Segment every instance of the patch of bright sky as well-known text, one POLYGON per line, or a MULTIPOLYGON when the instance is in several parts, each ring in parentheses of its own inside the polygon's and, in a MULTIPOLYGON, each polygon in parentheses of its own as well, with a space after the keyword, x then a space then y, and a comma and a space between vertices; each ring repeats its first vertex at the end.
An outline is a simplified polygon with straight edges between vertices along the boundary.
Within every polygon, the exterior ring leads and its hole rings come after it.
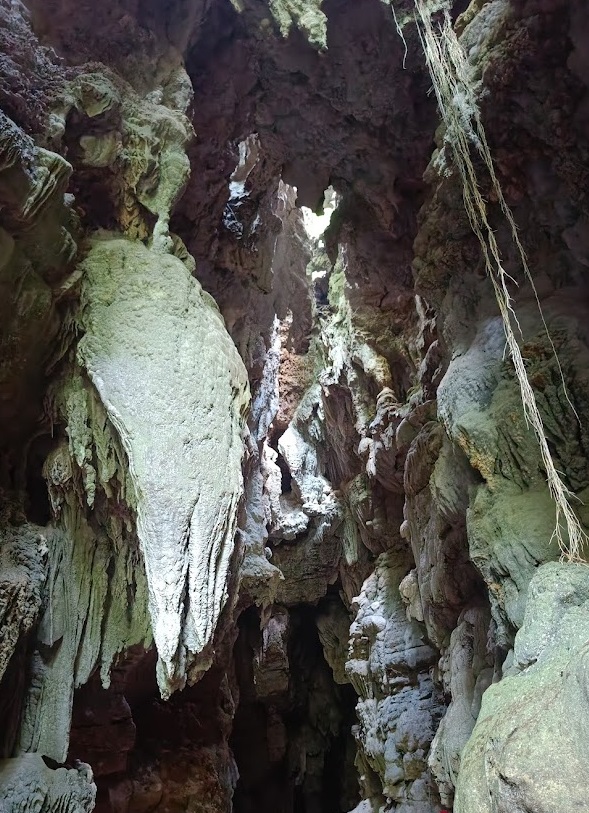
POLYGON ((323 214, 317 215, 310 209, 306 207, 301 207, 301 211, 303 215, 303 221, 307 234, 313 239, 318 239, 324 232, 328 226, 332 215, 337 205, 337 197, 332 187, 329 187, 325 193, 323 214))

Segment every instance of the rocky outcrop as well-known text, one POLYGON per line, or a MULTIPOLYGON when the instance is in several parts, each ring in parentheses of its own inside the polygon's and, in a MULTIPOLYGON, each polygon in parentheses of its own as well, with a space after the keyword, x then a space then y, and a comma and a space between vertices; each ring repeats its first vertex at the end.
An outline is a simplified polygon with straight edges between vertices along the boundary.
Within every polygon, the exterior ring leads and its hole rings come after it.
POLYGON ((92 773, 88 765, 82 765, 75 769, 58 768, 50 769, 39 755, 27 754, 17 759, 5 760, 0 768, 0 785, 2 796, 2 804, 5 809, 13 811, 65 811, 71 813, 82 811, 89 813, 94 809, 96 787, 92 781, 92 773))
POLYGON ((46 561, 48 550, 47 541, 40 529, 36 532, 33 527, 26 527, 19 532, 14 530, 7 532, 3 539, 1 554, 2 558, 1 604, 2 630, 2 641, 0 667, 0 679, 3 677, 19 642, 31 632, 37 622, 42 602, 42 591, 46 577, 46 561))
POLYGON ((586 609, 588 581, 586 567, 549 563, 541 566, 531 581, 523 624, 516 637, 512 661, 502 681, 485 692, 481 709, 473 734, 464 751, 458 780, 455 810, 461 813, 497 810, 522 811, 532 809, 538 811, 581 808, 585 803, 585 786, 579 779, 585 767, 587 729, 584 711, 586 700, 587 614, 586 609))
POLYGON ((429 813, 436 801, 437 793, 427 769, 428 752, 441 712, 441 704, 427 670, 435 662, 436 653, 425 640, 424 630, 417 621, 407 619, 399 591, 399 584, 405 569, 398 561, 398 554, 390 552, 378 558, 374 573, 365 583, 362 591, 355 603, 355 619, 351 627, 350 658, 346 665, 346 670, 360 699, 357 708, 358 724, 355 730, 363 795, 373 810, 380 810, 393 803, 396 809, 405 813, 429 813))

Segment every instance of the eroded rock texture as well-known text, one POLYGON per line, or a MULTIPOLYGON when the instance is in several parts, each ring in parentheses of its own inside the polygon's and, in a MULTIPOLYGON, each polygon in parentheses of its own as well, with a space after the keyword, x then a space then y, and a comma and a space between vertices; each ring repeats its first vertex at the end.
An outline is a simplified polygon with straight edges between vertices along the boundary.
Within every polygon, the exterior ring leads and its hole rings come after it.
MULTIPOLYGON (((213 304, 179 259, 121 239, 107 239, 95 243, 82 264, 82 308, 80 320, 84 334, 76 349, 79 361, 92 382, 128 458, 132 502, 148 585, 150 616, 161 667, 159 678, 163 693, 182 680, 192 656, 201 652, 210 641, 226 596, 227 573, 233 549, 238 504, 242 494, 242 419, 248 399, 246 372, 213 304), (169 430, 176 425, 181 429, 177 436, 169 430)), ((94 497, 91 484, 87 490, 89 503, 94 497)))
POLYGON ((539 568, 531 582, 523 625, 516 636, 512 663, 501 682, 493 686, 484 694, 482 708, 472 736, 464 751, 463 768, 458 780, 456 807, 457 811, 526 810, 549 811, 566 805, 573 810, 584 805, 584 785, 577 779, 583 770, 586 751, 587 723, 586 716, 587 572, 585 566, 569 567, 548 562, 539 568), (551 757, 547 765, 544 758, 549 752, 551 757))
MULTIPOLYGON (((0 809, 10 811, 361 813, 515 812, 562 813, 586 808, 586 567, 558 562, 554 511, 536 438, 526 422, 491 281, 464 205, 461 183, 433 96, 413 3, 408 0, 174 0, 170 2, 0 1, 0 621, 0 809), (299 206, 321 209, 327 189, 336 211, 321 238, 308 236, 299 206)), ((582 522, 589 522, 587 267, 589 263, 589 14, 582 0, 431 0, 423 5, 438 32, 445 8, 467 58, 466 80, 472 85, 505 200, 511 208, 535 283, 532 291, 486 168, 471 149, 471 159, 510 282, 526 371, 535 392, 551 453, 582 522)), ((452 99, 468 132, 471 113, 459 92, 452 99)))

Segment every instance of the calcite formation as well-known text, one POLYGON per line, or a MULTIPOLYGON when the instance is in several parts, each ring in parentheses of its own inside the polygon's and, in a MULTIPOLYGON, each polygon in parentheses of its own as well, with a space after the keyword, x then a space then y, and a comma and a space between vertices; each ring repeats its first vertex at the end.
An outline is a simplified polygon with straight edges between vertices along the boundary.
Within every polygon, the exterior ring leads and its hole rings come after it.
POLYGON ((177 258, 119 238, 96 240, 81 267, 82 277, 80 323, 84 333, 77 350, 78 359, 93 384, 126 453, 133 493, 130 501, 136 511, 137 531, 146 571, 152 627, 160 661, 159 682, 164 695, 184 679, 192 659, 209 645, 227 595, 227 575, 233 549, 238 506, 243 490, 241 467, 243 418, 248 401, 247 374, 213 302, 177 258))
POLYGON ((346 670, 360 698, 357 708, 358 725, 355 731, 364 794, 376 810, 391 800, 402 813, 424 813, 431 809, 437 795, 427 771, 427 755, 441 710, 440 703, 428 673, 428 667, 434 663, 436 654, 424 639, 424 633, 418 621, 407 619, 399 590, 399 583, 404 569, 389 552, 377 560, 375 571, 365 582, 361 593, 354 603, 355 619, 350 628, 350 658, 346 664, 346 670))
POLYGON ((586 268, 589 264, 589 63, 586 52, 589 15, 584 0, 387 0, 172 0, 167 3, 130 1, 0 0, 0 811, 174 812, 373 813, 563 813, 587 807, 586 654, 587 566, 561 562, 544 458, 526 418, 484 252, 465 207, 464 182, 479 189, 516 313, 511 321, 554 462, 583 528, 589 528, 589 400, 586 268), (438 47, 447 81, 438 111, 424 47, 438 47), (333 212, 323 235, 308 235, 307 225, 328 201, 333 212), (508 205, 535 284, 532 290, 506 215, 508 205), (479 156, 484 141, 493 155, 495 180, 479 156), (467 164, 454 165, 457 137, 467 164))

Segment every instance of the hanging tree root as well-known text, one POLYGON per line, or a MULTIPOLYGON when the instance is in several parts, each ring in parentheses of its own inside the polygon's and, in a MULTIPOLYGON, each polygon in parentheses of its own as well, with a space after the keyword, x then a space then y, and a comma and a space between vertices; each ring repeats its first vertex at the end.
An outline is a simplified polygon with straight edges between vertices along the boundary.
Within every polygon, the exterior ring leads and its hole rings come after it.
POLYGON ((486 205, 480 191, 470 153, 471 147, 475 147, 485 165, 502 212, 506 219, 526 277, 531 284, 560 373, 566 397, 576 415, 567 393, 563 372, 540 305, 539 299, 512 213, 505 199, 495 171, 472 84, 469 78, 465 54, 453 29, 448 8, 444 11, 441 25, 435 32, 426 0, 414 0, 418 29, 441 115, 446 128, 445 141, 450 148, 462 182, 464 202, 471 226, 480 244, 487 272, 491 280, 504 327, 507 345, 519 384, 525 419, 532 426, 538 441, 550 491, 556 506, 556 524, 553 536, 558 542, 563 559, 572 562, 583 562, 583 546, 589 541, 570 503, 576 497, 564 483, 555 466, 549 448, 542 420, 533 390, 528 379, 522 354, 515 335, 514 323, 521 335, 507 280, 513 280, 504 269, 495 235, 488 221, 486 205))

